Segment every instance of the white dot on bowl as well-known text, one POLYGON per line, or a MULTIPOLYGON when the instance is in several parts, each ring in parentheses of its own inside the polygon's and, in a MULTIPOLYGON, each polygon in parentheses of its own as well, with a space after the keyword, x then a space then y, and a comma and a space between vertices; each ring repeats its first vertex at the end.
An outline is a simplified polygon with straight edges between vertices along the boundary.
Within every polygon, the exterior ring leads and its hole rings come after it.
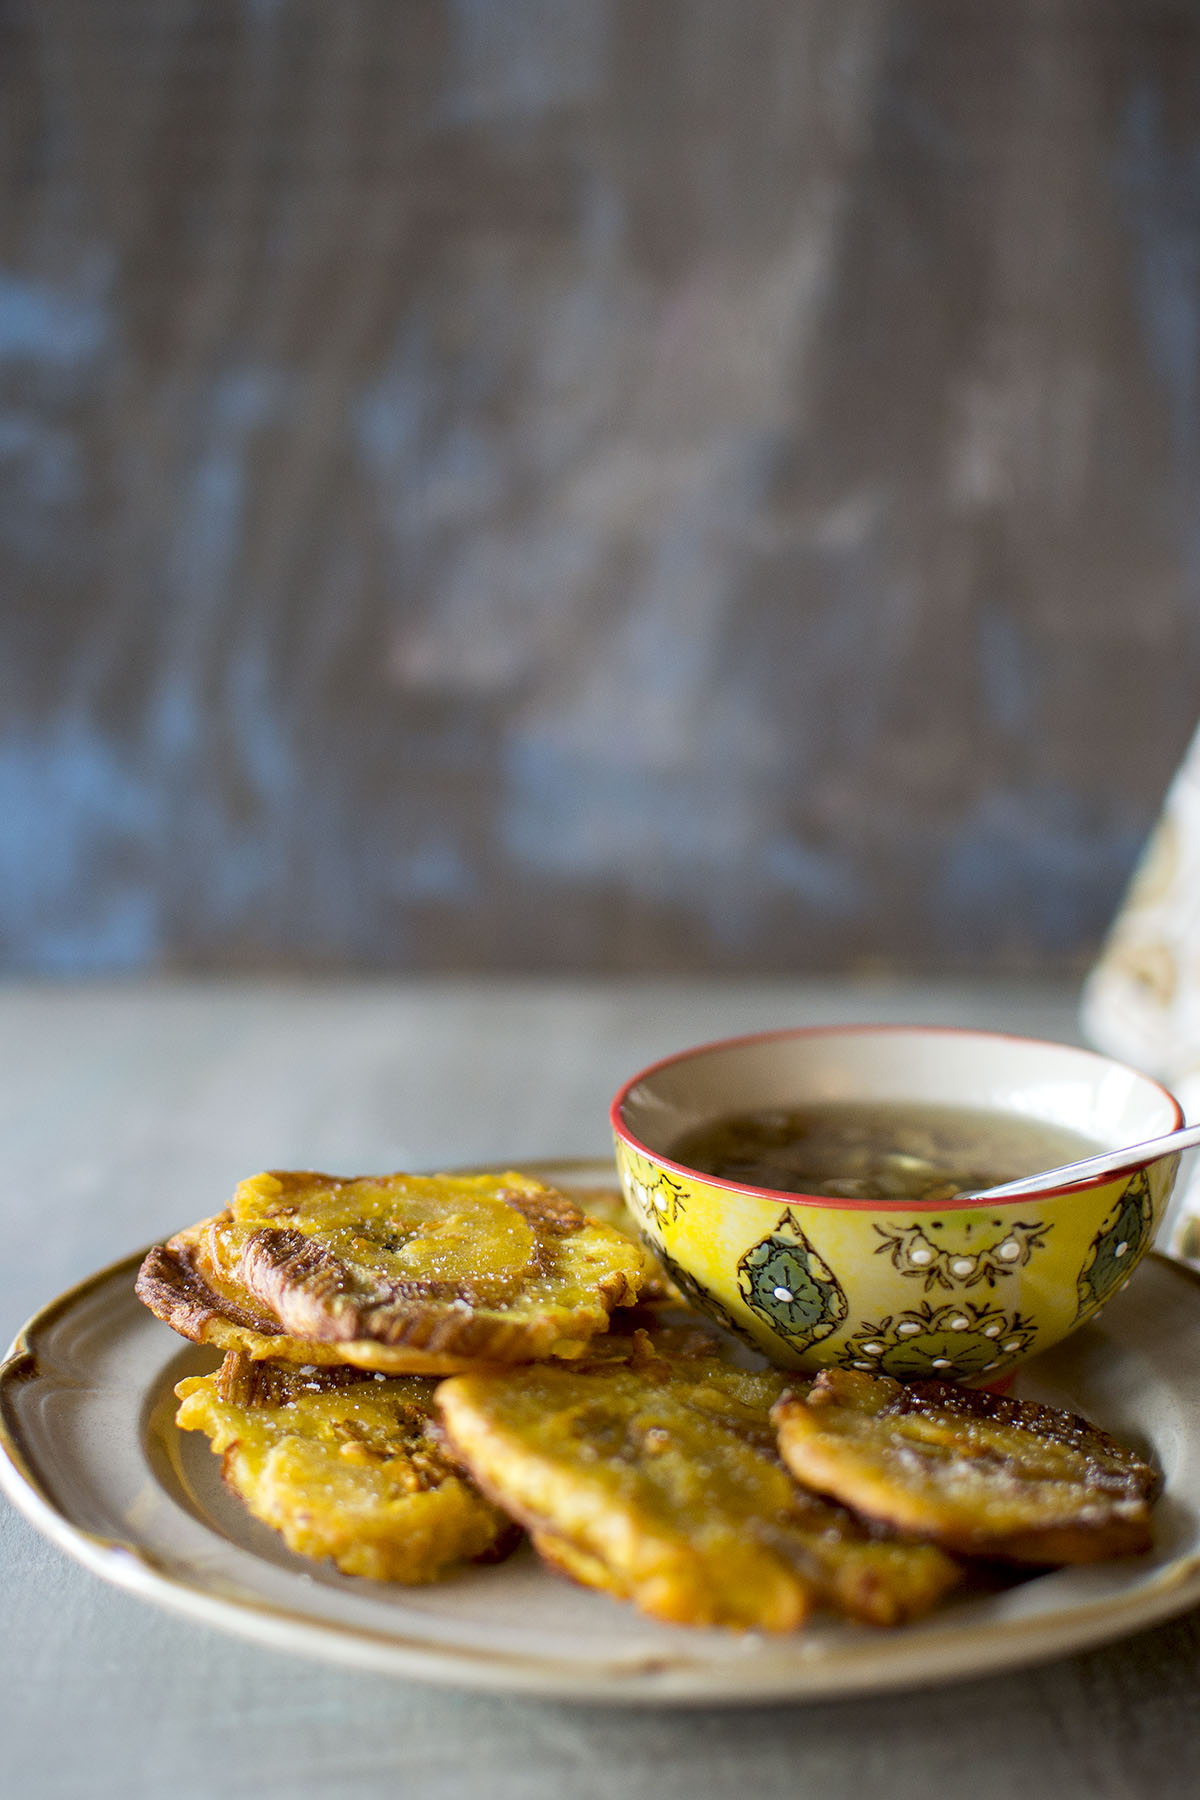
POLYGON ((862 1360, 853 1362, 852 1367, 861 1370, 870 1370, 872 1365, 868 1362, 862 1360))
POLYGON ((999 1245, 995 1254, 1000 1258, 1007 1261, 1017 1260, 1021 1253, 1021 1247, 1016 1241, 1010 1238, 999 1245))
POLYGON ((793 1302, 794 1298, 792 1291, 783 1286, 777 1286, 772 1290, 773 1297, 782 1302, 789 1303, 793 1302))
POLYGON ((884 1348, 883 1343, 871 1342, 863 1345, 863 1349, 864 1353, 873 1356, 881 1354, 884 1348))
POLYGON ((897 1328, 898 1335, 909 1336, 916 1334, 920 1329, 920 1325, 911 1321, 906 1321, 899 1324, 897 1328))
POLYGON ((1123 1257, 1128 1251, 1129 1247, 1128 1242, 1122 1241, 1115 1247, 1114 1256, 1119 1259, 1123 1257))
POLYGON ((953 1259, 951 1267, 953 1273, 959 1276, 964 1276, 971 1273, 975 1267, 974 1258, 963 1258, 953 1259))
POLYGON ((667 1202, 665 1196, 661 1193, 656 1193, 653 1198, 653 1203, 656 1209, 663 1213, 667 1210, 667 1202))
POLYGON ((952 1365, 950 1359, 944 1358, 936 1358, 932 1360, 932 1367, 939 1369, 950 1368, 952 1365))
POLYGON ((934 1250, 919 1247, 911 1251, 910 1259, 913 1263, 923 1266, 931 1262, 934 1258, 934 1250))
POLYGON ((969 1325, 969 1321, 965 1316, 959 1315, 949 1321, 950 1329, 957 1331, 961 1331, 967 1329, 969 1325))
POLYGON ((1020 1340, 1011 1340, 1000 1347, 1007 1353, 1018 1351, 1021 1347, 1020 1340))
POLYGON ((999 1359, 995 1359, 984 1365, 984 1373, 994 1369, 999 1366, 999 1359))
POLYGON ((999 1336, 1002 1329, 1000 1325, 993 1324, 985 1328, 984 1335, 990 1338, 995 1338, 999 1336))

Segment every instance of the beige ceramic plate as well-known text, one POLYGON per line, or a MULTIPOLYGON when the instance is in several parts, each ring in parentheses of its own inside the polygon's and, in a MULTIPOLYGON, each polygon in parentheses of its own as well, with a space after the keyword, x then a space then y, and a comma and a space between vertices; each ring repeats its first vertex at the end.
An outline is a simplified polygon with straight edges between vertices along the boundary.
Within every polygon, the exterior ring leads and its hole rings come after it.
MULTIPOLYGON (((221 1488, 217 1461, 200 1434, 176 1432, 173 1383, 214 1363, 213 1355, 183 1344, 135 1301, 133 1257, 69 1291, 30 1321, 0 1372, 0 1485, 35 1525, 95 1572, 147 1599, 272 1647, 405 1677, 600 1702, 729 1703, 812 1698, 946 1681, 1032 1662, 1119 1637, 1200 1602, 1200 1285, 1181 1267, 1151 1258, 1099 1321, 1021 1372, 1018 1393, 1076 1407, 1157 1455, 1167 1480, 1157 1514, 1158 1550, 1146 1558, 1040 1576, 999 1594, 957 1600, 920 1624, 888 1632, 824 1621, 795 1636, 773 1639, 655 1625, 622 1605, 551 1576, 526 1550, 501 1566, 477 1568, 429 1589, 386 1588, 295 1559, 221 1488)), ((540 1165, 535 1172, 566 1185, 612 1183, 609 1164, 540 1165)))

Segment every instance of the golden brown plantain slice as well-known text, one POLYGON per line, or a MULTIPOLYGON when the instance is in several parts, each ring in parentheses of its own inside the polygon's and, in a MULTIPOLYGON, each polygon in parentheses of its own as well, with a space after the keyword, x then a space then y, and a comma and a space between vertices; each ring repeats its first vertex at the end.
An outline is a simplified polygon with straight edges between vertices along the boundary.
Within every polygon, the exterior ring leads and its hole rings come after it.
POLYGON ((863 1527, 843 1509, 797 1487, 778 1458, 769 1414, 789 1378, 777 1370, 745 1371, 710 1355, 673 1354, 642 1333, 629 1364, 537 1365, 502 1373, 455 1376, 438 1387, 438 1405, 451 1446, 484 1492, 527 1527, 546 1560, 581 1582, 627 1599, 655 1617, 675 1623, 784 1631, 797 1627, 815 1606, 825 1605, 867 1622, 890 1624, 925 1612, 960 1577, 958 1568, 938 1550, 863 1527))
POLYGON ((805 1395, 786 1395, 774 1409, 782 1456, 798 1479, 867 1515, 960 1552, 1034 1564, 1081 1563, 1145 1551, 1151 1544, 1149 1503, 1158 1485, 1157 1473, 1133 1451, 1078 1416, 1044 1406, 932 1381, 905 1385, 886 1377, 828 1368, 805 1395))
POLYGON ((644 1279, 638 1304, 647 1305, 673 1304, 686 1305, 684 1297, 671 1279, 658 1257, 642 1238, 637 1220, 619 1187, 572 1188, 571 1197, 589 1218, 618 1231, 637 1246, 642 1256, 644 1279))
POLYGON ((494 1366, 478 1358, 368 1341, 330 1342, 302 1339, 286 1333, 273 1313, 219 1267, 212 1248, 214 1236, 229 1225, 226 1214, 181 1231, 164 1246, 155 1246, 143 1260, 134 1288, 138 1296, 154 1315, 191 1341, 244 1353, 247 1357, 316 1366, 351 1366, 386 1374, 443 1375, 494 1366))
POLYGON ((161 1320, 192 1342, 211 1345, 224 1350, 240 1350, 253 1357, 271 1357, 311 1363, 340 1361, 335 1352, 323 1354, 324 1347, 286 1338, 276 1318, 235 1283, 223 1279, 210 1263, 205 1244, 208 1227, 216 1221, 206 1221, 177 1234, 167 1244, 153 1247, 143 1260, 134 1286, 139 1299, 161 1320))
POLYGON ((409 1584, 435 1581, 454 1562, 504 1555, 519 1535, 505 1515, 482 1498, 447 1453, 431 1415, 436 1382, 417 1377, 379 1378, 350 1369, 308 1369, 253 1360, 231 1351, 215 1374, 183 1380, 177 1387, 179 1426, 204 1432, 222 1459, 222 1476, 254 1515, 281 1533, 290 1550, 314 1559, 331 1558, 345 1573, 409 1584))
POLYGON ((589 1221, 568 1197, 528 1177, 509 1172, 463 1176, 396 1175, 347 1179, 306 1172, 262 1174, 239 1185, 227 1220, 215 1222, 211 1235, 214 1262, 221 1275, 241 1285, 278 1318, 285 1332, 296 1338, 339 1345, 341 1355, 365 1365, 362 1345, 484 1362, 518 1362, 548 1356, 577 1356, 596 1333, 606 1330, 611 1309, 636 1302, 644 1278, 640 1249, 609 1227, 589 1221))
POLYGON ((633 1302, 647 1262, 644 1252, 615 1231, 587 1221, 566 1197, 522 1176, 396 1177, 347 1181, 320 1175, 284 1174, 243 1182, 231 1210, 183 1231, 148 1254, 137 1279, 137 1294, 155 1315, 191 1340, 260 1357, 312 1364, 349 1364, 383 1373, 448 1374, 539 1355, 575 1356, 607 1325, 609 1307, 633 1302), (298 1195, 323 1189, 342 1204, 328 1208, 334 1236, 350 1237, 351 1253, 340 1263, 337 1248, 303 1236, 298 1195), (409 1268, 369 1274, 363 1252, 395 1247, 409 1268), (408 1212, 408 1233, 381 1225, 381 1200, 397 1194, 408 1212), (277 1190, 288 1195, 279 1205, 286 1229, 250 1227, 256 1211, 268 1214, 277 1190), (241 1278, 244 1264, 258 1271, 257 1293, 241 1278))

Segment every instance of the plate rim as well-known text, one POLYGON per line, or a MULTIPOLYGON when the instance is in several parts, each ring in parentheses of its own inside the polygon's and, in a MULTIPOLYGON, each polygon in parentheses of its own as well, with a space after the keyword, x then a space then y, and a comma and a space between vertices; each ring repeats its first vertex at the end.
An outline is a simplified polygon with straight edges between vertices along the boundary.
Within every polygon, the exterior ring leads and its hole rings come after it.
MULTIPOLYGON (((1163 1622, 1200 1601, 1200 1548, 1186 1549, 1128 1592, 1085 1598, 1035 1616, 975 1622, 915 1644, 911 1636, 881 1632, 805 1654, 803 1633, 773 1639, 750 1633, 756 1652, 743 1662, 690 1655, 682 1636, 679 1651, 650 1648, 617 1661, 570 1664, 546 1653, 467 1642, 431 1642, 392 1626, 375 1627, 323 1616, 267 1598, 215 1592, 201 1578, 162 1566, 137 1537, 102 1534, 76 1522, 48 1489, 17 1420, 13 1396, 18 1386, 38 1377, 38 1341, 106 1284, 128 1280, 129 1321, 140 1321, 131 1285, 146 1248, 121 1257, 82 1278, 36 1310, 18 1331, 0 1369, 0 1489, 29 1523, 58 1548, 108 1583, 182 1617, 289 1654, 458 1689, 514 1693, 606 1705, 738 1705, 797 1703, 950 1684, 1025 1667, 1110 1642, 1163 1622)), ((563 1158, 520 1163, 531 1174, 552 1169, 615 1179, 614 1166, 603 1157, 563 1158)), ((1149 1260, 1200 1299, 1200 1272, 1157 1250, 1149 1260)), ((163 1362, 179 1347, 165 1338, 163 1362)))

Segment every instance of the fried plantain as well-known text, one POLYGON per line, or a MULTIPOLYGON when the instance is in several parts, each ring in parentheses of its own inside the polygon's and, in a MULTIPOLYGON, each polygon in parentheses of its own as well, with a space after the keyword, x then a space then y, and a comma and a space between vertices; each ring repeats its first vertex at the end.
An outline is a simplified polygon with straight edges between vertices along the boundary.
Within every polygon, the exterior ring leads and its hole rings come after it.
POLYGON ((161 1320, 191 1341, 225 1350, 238 1350, 250 1358, 319 1366, 350 1366, 386 1374, 443 1375, 492 1366, 478 1358, 368 1341, 328 1342, 298 1338, 285 1332, 277 1317, 233 1278, 223 1272, 212 1248, 213 1237, 229 1227, 227 1215, 192 1226, 146 1254, 134 1286, 139 1299, 161 1320))
POLYGON ((607 1324, 614 1307, 635 1305, 649 1265, 642 1249, 615 1229, 587 1218, 568 1197, 518 1174, 343 1179, 308 1173, 279 1173, 242 1182, 227 1212, 189 1228, 147 1254, 137 1280, 138 1297, 160 1318, 194 1341, 274 1359, 313 1363, 346 1363, 384 1373, 445 1374, 545 1356, 576 1357, 607 1324))
POLYGON ((642 1256, 644 1280, 638 1301, 641 1305, 686 1304, 680 1291, 671 1279, 655 1251, 642 1236, 637 1220, 619 1187, 572 1188, 571 1197, 590 1219, 613 1228, 638 1246, 642 1256))
POLYGON ((432 1415, 436 1381, 415 1377, 383 1378, 348 1369, 310 1369, 259 1361, 231 1351, 214 1374, 186 1379, 177 1385, 179 1427, 204 1432, 222 1459, 222 1476, 255 1516, 281 1533, 290 1550, 313 1559, 330 1558, 347 1574, 409 1584, 433 1582, 457 1561, 493 1559, 509 1549, 519 1534, 505 1514, 484 1500, 448 1454, 432 1415))
POLYGON ((782 1397, 773 1410, 782 1456, 797 1479, 868 1516, 962 1553, 1032 1564, 1081 1563, 1145 1551, 1151 1544, 1150 1502, 1158 1486, 1158 1474, 1139 1455, 1077 1415, 1041 1405, 933 1381, 902 1384, 888 1377, 827 1368, 806 1393, 782 1397))
POLYGON ((311 1173, 263 1174, 239 1185, 227 1219, 212 1233, 217 1266, 271 1310, 289 1335, 315 1342, 364 1345, 501 1363, 579 1354, 591 1337, 606 1329, 612 1308, 636 1302, 643 1280, 641 1252, 618 1232, 589 1220, 567 1196, 515 1172, 453 1177, 398 1175, 345 1179, 311 1173))
POLYGON ((310 1363, 339 1360, 334 1352, 322 1359, 322 1347, 287 1338, 276 1317, 244 1290, 218 1273, 206 1252, 207 1231, 217 1221, 206 1221, 177 1234, 164 1245, 153 1246, 143 1260, 134 1285, 138 1297, 154 1315, 192 1342, 216 1346, 223 1350, 240 1350, 253 1357, 272 1357, 310 1363))
POLYGON ((545 1560, 579 1581, 631 1601, 648 1614, 673 1623, 786 1631, 798 1626, 819 1605, 871 1623, 890 1624, 920 1615, 960 1578, 958 1567, 938 1550, 860 1525, 846 1510, 804 1490, 791 1479, 777 1453, 769 1411, 789 1380, 781 1371, 737 1369, 705 1348, 683 1353, 641 1332, 629 1363, 541 1364, 505 1372, 454 1377, 439 1386, 437 1403, 450 1444, 482 1490, 526 1527, 545 1560))

